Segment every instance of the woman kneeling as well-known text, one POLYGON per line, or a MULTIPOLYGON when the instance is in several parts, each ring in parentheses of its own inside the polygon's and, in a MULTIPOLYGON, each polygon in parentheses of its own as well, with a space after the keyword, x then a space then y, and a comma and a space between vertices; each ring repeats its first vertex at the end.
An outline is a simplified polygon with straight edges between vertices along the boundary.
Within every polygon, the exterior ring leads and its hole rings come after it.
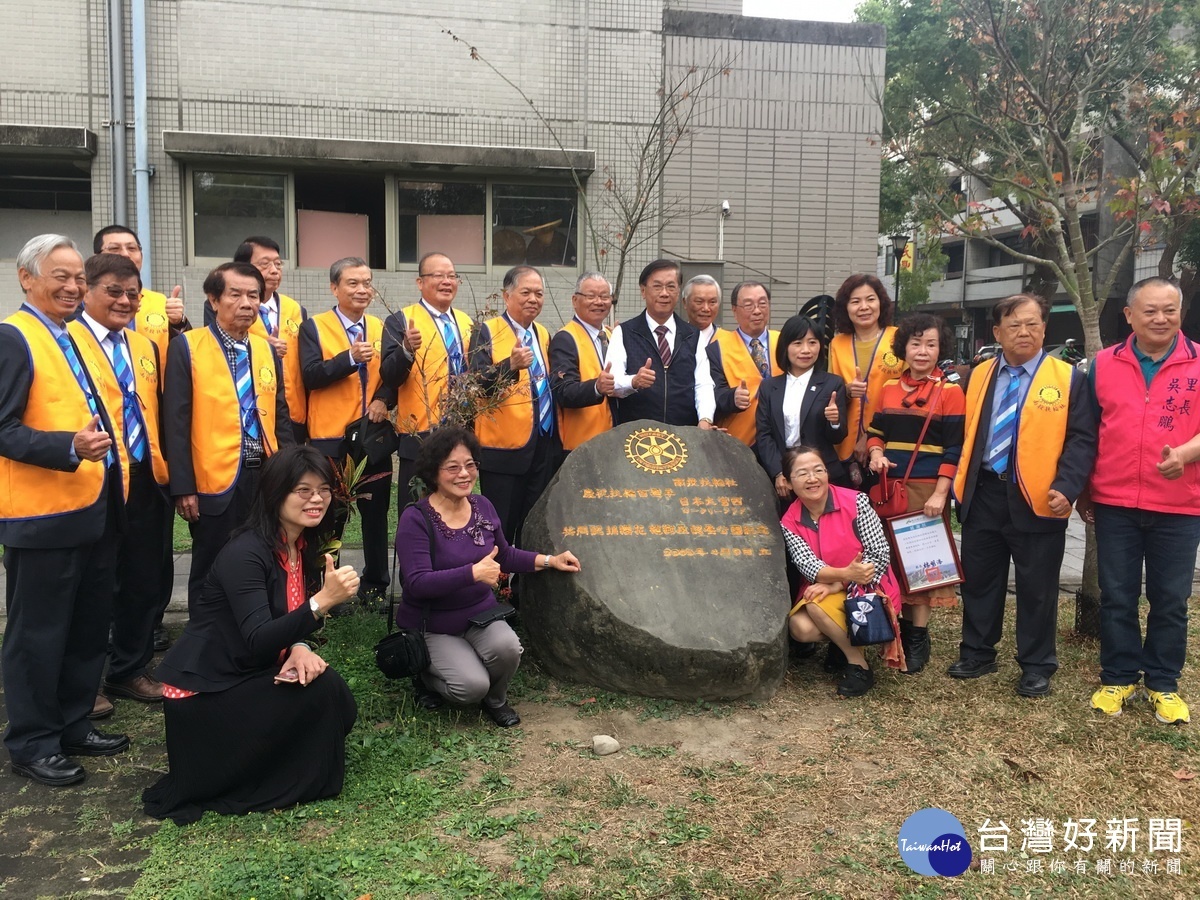
MULTIPOLYGON (((784 452, 783 469, 797 498, 785 513, 781 522, 789 557, 802 576, 802 583, 789 619, 789 632, 796 641, 811 642, 829 639, 846 660, 837 693, 844 697, 861 696, 874 686, 874 676, 862 648, 850 645, 844 608, 847 588, 853 583, 884 596, 895 634, 896 602, 901 590, 890 566, 890 551, 884 530, 865 493, 830 485, 828 472, 820 453, 803 445, 784 452)), ((883 652, 888 665, 900 669, 904 662, 898 639, 884 645, 883 652)))

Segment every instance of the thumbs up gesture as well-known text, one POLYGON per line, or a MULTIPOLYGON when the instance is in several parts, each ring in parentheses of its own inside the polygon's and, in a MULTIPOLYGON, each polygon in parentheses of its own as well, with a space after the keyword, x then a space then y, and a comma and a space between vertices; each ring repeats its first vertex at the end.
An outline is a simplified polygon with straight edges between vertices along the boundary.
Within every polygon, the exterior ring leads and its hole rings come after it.
POLYGON ((839 580, 846 581, 852 581, 861 585, 869 584, 874 580, 875 568, 871 562, 864 562, 863 555, 860 551, 845 568, 844 573, 845 577, 839 580))
POLYGON ((182 289, 180 285, 176 285, 173 289, 169 297, 166 297, 165 310, 169 323, 173 325, 178 325, 184 320, 184 305, 182 297, 182 289))
POLYGON ((612 362, 606 364, 603 370, 596 380, 596 392, 602 396, 612 396, 615 390, 615 379, 612 373, 612 362))
POLYGON ((736 408, 743 411, 749 408, 751 397, 745 380, 743 379, 735 390, 733 401, 736 408))
POLYGON ((1175 480, 1180 478, 1184 471, 1184 460, 1178 449, 1167 445, 1162 448, 1161 455, 1161 460, 1156 466, 1160 474, 1168 480, 1175 480))
POLYGON ((414 353, 422 346, 423 338, 421 331, 411 320, 407 325, 403 339, 403 345, 410 353, 414 353))
POLYGON ((511 352, 509 360, 511 370, 516 371, 528 368, 532 364, 534 357, 532 350, 520 344, 518 344, 511 352))
POLYGON ((855 369, 855 379, 847 385, 847 391, 850 397, 854 399, 861 400, 866 396, 867 390, 867 384, 860 370, 857 366, 855 369))
POLYGON ((333 556, 325 553, 324 587, 313 597, 317 600, 319 610, 323 613, 357 594, 360 581, 359 577, 352 566, 335 567, 333 556))
POLYGON ((824 409, 824 415, 827 421, 830 425, 837 426, 840 421, 840 414, 836 400, 836 392, 831 392, 829 400, 824 409))
POLYGON ((494 545, 489 554, 473 565, 472 572, 475 581, 484 583, 491 587, 495 587, 499 580, 501 573, 501 568, 496 559, 498 550, 494 545))
POLYGON ((655 384, 656 376, 653 366, 652 358, 648 357, 645 363, 631 379, 631 386, 635 389, 640 390, 650 388, 655 384))
POLYGON ((112 439, 100 426, 100 415, 93 416, 87 425, 73 436, 73 444, 76 455, 80 460, 98 461, 104 459, 112 444, 112 439))

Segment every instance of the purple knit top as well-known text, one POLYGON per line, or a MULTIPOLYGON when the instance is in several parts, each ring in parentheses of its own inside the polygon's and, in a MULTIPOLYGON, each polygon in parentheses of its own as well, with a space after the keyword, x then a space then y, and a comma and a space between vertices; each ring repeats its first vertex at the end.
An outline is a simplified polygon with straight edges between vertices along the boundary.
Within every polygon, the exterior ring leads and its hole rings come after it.
POLYGON ((432 520, 436 569, 432 565, 428 526, 423 512, 414 507, 405 508, 397 524, 396 551, 404 598, 397 609, 396 620, 400 627, 421 628, 422 604, 430 606, 427 630, 434 633, 460 635, 468 629, 468 619, 497 604, 493 590, 485 583, 474 581, 472 566, 489 554, 494 546, 498 548, 497 561, 505 573, 530 573, 535 571, 536 553, 511 547, 500 528, 499 517, 490 501, 481 495, 471 495, 472 516, 465 527, 457 529, 449 528, 426 498, 418 502, 432 520))

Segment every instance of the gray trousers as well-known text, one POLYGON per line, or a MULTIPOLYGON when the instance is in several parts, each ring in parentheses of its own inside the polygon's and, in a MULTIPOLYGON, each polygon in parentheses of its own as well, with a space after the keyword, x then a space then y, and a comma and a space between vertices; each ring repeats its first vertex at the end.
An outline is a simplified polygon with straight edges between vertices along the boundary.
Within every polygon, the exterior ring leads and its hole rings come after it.
POLYGON ((471 625, 463 635, 425 634, 431 665, 422 675, 425 684, 454 704, 467 705, 481 702, 493 708, 506 703, 508 686, 518 667, 523 649, 517 636, 507 622, 500 620, 482 628, 471 625))

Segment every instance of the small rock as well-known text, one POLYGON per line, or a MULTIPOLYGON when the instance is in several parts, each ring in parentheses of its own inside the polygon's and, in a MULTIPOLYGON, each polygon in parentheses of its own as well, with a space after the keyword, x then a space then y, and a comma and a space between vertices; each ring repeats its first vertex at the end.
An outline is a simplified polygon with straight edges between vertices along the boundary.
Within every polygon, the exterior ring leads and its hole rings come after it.
POLYGON ((608 735, 597 735, 593 737, 593 752, 598 756, 603 756, 613 754, 620 750, 620 744, 616 739, 608 735))

